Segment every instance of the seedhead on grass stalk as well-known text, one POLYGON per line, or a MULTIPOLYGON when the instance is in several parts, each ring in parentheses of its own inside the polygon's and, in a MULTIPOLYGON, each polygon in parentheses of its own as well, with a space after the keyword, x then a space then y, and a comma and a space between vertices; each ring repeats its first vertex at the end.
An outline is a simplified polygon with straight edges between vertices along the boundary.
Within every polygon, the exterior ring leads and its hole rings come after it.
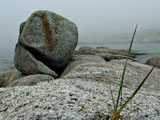
POLYGON ((106 101, 106 104, 108 108, 110 115, 106 115, 102 116, 101 120, 104 118, 106 118, 106 120, 110 120, 108 119, 115 120, 122 120, 124 117, 124 115, 121 115, 122 110, 124 109, 129 102, 131 102, 131 101, 138 92, 145 82, 153 70, 160 60, 160 59, 157 60, 150 71, 148 73, 146 76, 139 85, 130 97, 121 105, 120 104, 122 101, 123 94, 122 93, 123 88, 123 84, 125 73, 127 68, 128 58, 130 56, 132 47, 136 32, 137 28, 137 25, 136 25, 132 38, 128 52, 128 54, 126 58, 126 60, 123 71, 121 78, 121 83, 120 81, 119 89, 117 97, 117 99, 115 99, 115 95, 114 97, 113 92, 111 88, 110 89, 111 96, 113 104, 113 110, 111 107, 108 103, 108 101, 106 101))

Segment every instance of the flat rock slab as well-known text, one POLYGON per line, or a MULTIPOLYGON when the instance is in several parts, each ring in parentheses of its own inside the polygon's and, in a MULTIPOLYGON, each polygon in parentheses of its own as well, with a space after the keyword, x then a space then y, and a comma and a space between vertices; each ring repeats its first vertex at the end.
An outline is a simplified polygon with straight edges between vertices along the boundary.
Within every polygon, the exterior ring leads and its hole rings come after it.
MULTIPOLYGON (((128 50, 119 50, 106 47, 98 47, 94 48, 90 47, 80 47, 79 50, 75 51, 75 54, 78 55, 86 55, 84 54, 91 55, 99 55, 104 54, 102 55, 107 54, 105 55, 109 54, 107 55, 120 56, 116 58, 119 59, 119 57, 123 57, 122 58, 127 56, 128 54, 128 50)), ((132 58, 136 58, 137 55, 146 55, 146 53, 138 51, 132 51, 130 57, 130 58, 134 59, 132 58)))
MULTIPOLYGON (((52 81, 48 82, 40 83, 36 86, 28 87, 22 86, 24 87, 6 88, 0 88, 0 119, 3 120, 5 119, 10 120, 16 119, 33 120, 39 119, 44 120, 99 120, 101 116, 109 112, 108 111, 105 103, 107 99, 110 105, 112 104, 109 87, 108 83, 97 81, 93 79, 91 80, 87 79, 80 79, 59 79, 52 81)), ((152 92, 146 97, 147 91, 140 91, 136 96, 132 102, 125 108, 122 114, 129 112, 134 109, 139 109, 143 111, 131 113, 126 119, 133 120, 159 120, 160 117, 156 111, 160 111, 159 100, 160 95, 156 91, 152 92)), ((123 93, 125 99, 134 91, 129 88, 124 88, 123 93)))
MULTIPOLYGON (((121 81, 116 79, 119 77, 121 77, 120 74, 120 70, 122 75, 123 70, 123 66, 125 62, 124 58, 123 60, 113 60, 109 62, 103 63, 86 63, 78 65, 65 75, 64 74, 63 78, 72 79, 80 78, 83 79, 88 79, 100 81, 102 82, 115 83, 115 84, 120 82, 121 81)), ((134 62, 129 60, 128 66, 127 67, 127 71, 126 71, 124 83, 125 87, 132 88, 133 88, 137 87, 147 74, 150 70, 153 67, 136 62, 134 62)), ((153 90, 160 91, 160 87, 159 89, 160 83, 160 69, 154 69, 154 70, 150 76, 147 80, 143 87, 143 89, 148 89, 153 90)))

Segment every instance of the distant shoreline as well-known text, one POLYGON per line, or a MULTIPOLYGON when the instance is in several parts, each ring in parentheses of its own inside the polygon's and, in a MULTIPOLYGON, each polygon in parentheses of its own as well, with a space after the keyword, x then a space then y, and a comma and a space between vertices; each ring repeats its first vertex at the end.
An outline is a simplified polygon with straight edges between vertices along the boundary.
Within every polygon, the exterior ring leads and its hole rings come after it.
MULTIPOLYGON (((147 55, 142 55, 137 57, 137 58, 140 62, 145 63, 147 59, 148 59, 156 55, 156 54, 160 54, 160 43, 134 43, 133 46, 133 50, 135 50, 143 52, 148 53, 147 55)), ((14 50, 13 48, 8 48, 5 50, 6 49, 0 51, 0 74, 4 72, 4 70, 11 66, 13 66, 14 50)), ((127 50, 129 45, 129 43, 117 43, 119 44, 111 43, 98 44, 92 43, 94 44, 78 44, 76 48, 77 51, 80 47, 82 47, 86 46, 95 48, 98 47, 108 47, 114 49, 123 49, 127 50)))

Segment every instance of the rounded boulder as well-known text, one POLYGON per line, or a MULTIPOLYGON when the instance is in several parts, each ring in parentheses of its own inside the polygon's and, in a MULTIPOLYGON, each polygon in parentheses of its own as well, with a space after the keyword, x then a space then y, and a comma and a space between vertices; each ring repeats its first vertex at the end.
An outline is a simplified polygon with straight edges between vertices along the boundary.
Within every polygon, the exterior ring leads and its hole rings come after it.
POLYGON ((41 61, 55 71, 60 68, 64 68, 69 62, 73 55, 76 46, 78 42, 78 31, 77 27, 74 23, 67 19, 55 13, 48 11, 43 10, 45 11, 37 11, 32 14, 28 19, 27 21, 21 24, 20 29, 20 33, 18 42, 27 50, 35 56, 37 60, 41 61))

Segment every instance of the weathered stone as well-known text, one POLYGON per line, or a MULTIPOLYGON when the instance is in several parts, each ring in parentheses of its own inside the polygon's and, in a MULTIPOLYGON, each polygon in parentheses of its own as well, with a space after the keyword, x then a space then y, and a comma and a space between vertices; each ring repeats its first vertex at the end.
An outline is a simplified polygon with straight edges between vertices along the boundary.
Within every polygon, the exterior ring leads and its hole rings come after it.
POLYGON ((37 60, 36 59, 33 55, 24 48, 18 43, 16 46, 15 53, 14 61, 15 65, 16 68, 24 74, 26 75, 39 74, 45 74, 53 76, 55 79, 57 76, 57 74, 44 64, 41 61, 37 60))
MULTIPOLYGON (((67 72, 64 71, 65 73, 63 77, 63 78, 68 79, 77 79, 75 78, 86 79, 95 80, 101 82, 107 82, 108 84, 111 83, 115 82, 115 84, 120 82, 120 81, 116 79, 119 77, 120 71, 122 75, 123 66, 125 62, 125 59, 121 60, 112 60, 109 62, 104 62, 106 63, 100 62, 84 62, 81 64, 76 65, 78 66, 71 67, 69 65, 67 69, 66 67, 67 72), (69 68, 73 67, 70 69, 69 68), (69 70, 67 70, 68 68, 69 70)), ((142 64, 137 62, 134 62, 130 60, 129 59, 128 63, 124 81, 125 81, 124 84, 125 87, 129 87, 131 86, 136 88, 138 85, 145 77, 152 67, 147 65, 142 64)), ((157 91, 160 91, 160 87, 159 89, 160 84, 160 80, 159 78, 160 74, 160 70, 156 69, 155 68, 153 72, 151 75, 147 80, 143 86, 143 89, 146 88, 146 90, 149 89, 153 89, 157 91)))
POLYGON ((24 77, 25 76, 21 74, 23 73, 18 72, 20 71, 14 70, 9 72, 4 73, 1 75, 0 76, 0 87, 5 87, 9 85, 11 83, 17 79, 24 77))
POLYGON ((31 86, 35 85, 40 82, 43 82, 48 81, 48 82, 52 80, 54 80, 54 78, 48 75, 37 74, 35 75, 31 75, 18 79, 14 81, 6 87, 10 86, 8 87, 19 86, 31 86))
MULTIPOLYGON (((126 58, 126 57, 128 54, 128 50, 118 50, 106 47, 98 47, 94 48, 88 47, 80 47, 78 51, 75 51, 75 55, 97 55, 102 57, 103 58, 107 61, 109 61, 113 59, 122 59, 126 58)), ((146 53, 138 51, 132 51, 130 57, 128 58, 134 61, 138 61, 136 58, 137 56, 142 55, 146 55, 146 53)))
POLYGON ((36 11, 29 17, 27 21, 21 24, 20 34, 19 39, 19 43, 27 50, 32 54, 40 61, 41 61, 52 69, 54 69, 57 73, 60 69, 65 67, 69 62, 72 57, 73 53, 78 41, 78 31, 76 25, 72 22, 65 18, 52 12, 46 11, 36 11))
MULTIPOLYGON (((126 59, 126 56, 122 55, 111 54, 105 53, 97 53, 99 54, 95 54, 103 58, 107 61, 109 61, 115 59, 126 59)), ((127 58, 134 61, 139 61, 136 59, 131 57, 127 58)))
MULTIPOLYGON (((160 59, 160 55, 156 55, 158 56, 155 56, 151 58, 146 61, 146 64, 151 65, 153 66, 158 59, 160 59)), ((156 67, 160 68, 160 62, 159 62, 156 67)))
MULTIPOLYGON (((114 96, 116 94, 117 86, 116 81, 120 80, 116 80, 119 75, 121 63, 123 64, 126 60, 113 60, 106 63, 97 63, 99 62, 92 63, 88 63, 82 64, 76 67, 71 71, 62 79, 52 80, 48 82, 39 83, 34 86, 19 86, 11 88, 0 88, 0 120, 5 120, 7 117, 7 120, 33 120, 37 119, 44 120, 100 120, 100 117, 110 113, 106 106, 106 102, 107 100, 113 109, 112 98, 110 92, 110 87, 112 87, 114 96)), ((159 112, 160 108, 159 101, 160 93, 159 95, 160 87, 160 69, 154 69, 152 74, 138 93, 133 99, 132 102, 127 105, 122 112, 121 115, 125 115, 133 110, 140 110, 137 112, 133 112, 132 114, 128 114, 126 120, 159 120, 160 117, 159 112)), ((123 89, 123 104, 127 99, 134 91, 141 81, 152 67, 150 66, 135 62, 129 60, 125 78, 124 81, 125 85, 123 89)))
POLYGON ((88 63, 105 63, 105 60, 102 58, 98 56, 92 55, 76 55, 78 56, 75 55, 72 60, 68 65, 63 72, 61 76, 62 77, 66 75, 68 73, 73 69, 81 64, 88 63))

